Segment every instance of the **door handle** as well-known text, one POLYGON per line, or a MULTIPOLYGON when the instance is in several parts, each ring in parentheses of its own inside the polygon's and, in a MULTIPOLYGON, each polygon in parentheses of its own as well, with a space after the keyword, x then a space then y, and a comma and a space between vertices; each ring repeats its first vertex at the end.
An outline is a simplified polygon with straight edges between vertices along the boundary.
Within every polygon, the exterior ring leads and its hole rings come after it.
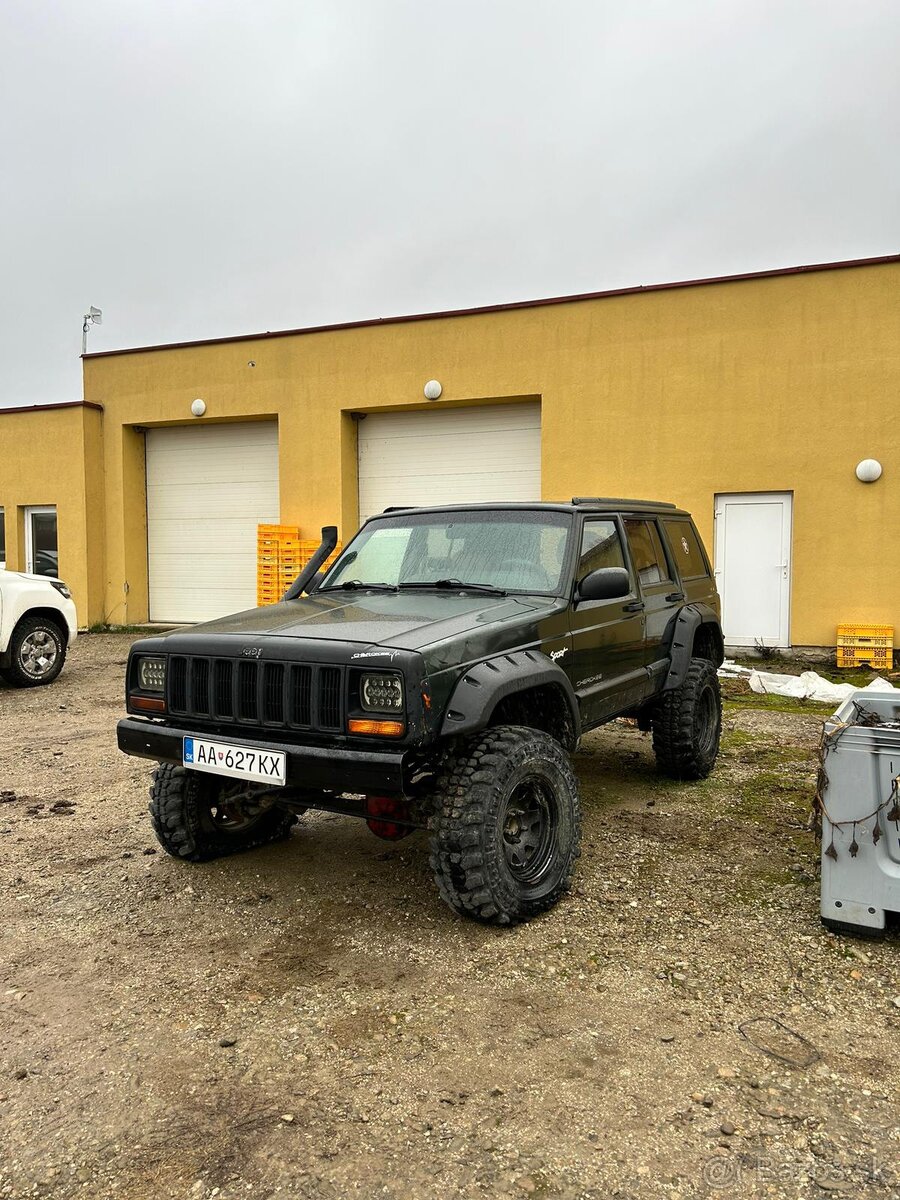
POLYGON ((645 604, 641 601, 634 601, 627 604, 623 605, 623 612, 631 613, 632 612, 639 612, 645 610, 645 604))
POLYGON ((668 594, 664 597, 666 602, 674 602, 684 600, 685 596, 684 592, 677 591, 668 594))

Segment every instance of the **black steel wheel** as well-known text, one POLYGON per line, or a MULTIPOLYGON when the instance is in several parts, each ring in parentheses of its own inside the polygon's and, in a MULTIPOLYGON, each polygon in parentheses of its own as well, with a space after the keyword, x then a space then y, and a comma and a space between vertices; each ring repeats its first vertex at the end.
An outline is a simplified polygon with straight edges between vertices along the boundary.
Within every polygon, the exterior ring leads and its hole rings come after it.
POLYGON ((695 657, 691 659, 684 681, 679 688, 664 694, 656 704, 652 716, 653 746, 660 770, 671 778, 679 780, 698 780, 708 776, 716 762, 721 734, 722 710, 720 690, 716 667, 710 660, 695 657))
POLYGON ((158 841, 169 855, 193 862, 207 861, 287 838, 297 818, 295 814, 253 803, 252 796, 247 797, 247 786, 189 770, 181 766, 163 763, 154 771, 149 808, 152 826, 158 841))
POLYGON ((541 731, 519 726, 502 726, 490 729, 463 744, 447 764, 437 787, 437 808, 432 835, 431 864, 441 897, 458 913, 483 922, 504 925, 520 923, 552 907, 569 888, 580 845, 581 816, 577 785, 566 750, 554 739, 541 731))
POLYGON ((552 865, 557 841, 558 816, 555 798, 552 791, 540 777, 531 776, 519 783, 507 800, 501 817, 503 845, 507 866, 512 876, 523 884, 530 886, 538 882, 552 865))

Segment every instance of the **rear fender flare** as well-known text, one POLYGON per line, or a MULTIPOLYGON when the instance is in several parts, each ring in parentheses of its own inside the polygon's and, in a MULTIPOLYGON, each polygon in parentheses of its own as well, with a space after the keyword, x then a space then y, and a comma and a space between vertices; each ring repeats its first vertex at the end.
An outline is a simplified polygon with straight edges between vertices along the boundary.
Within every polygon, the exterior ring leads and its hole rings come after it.
POLYGON ((581 721, 577 697, 569 678, 559 666, 537 649, 513 652, 475 664, 466 670, 457 682, 444 715, 440 731, 441 737, 466 735, 486 728, 497 703, 505 697, 547 684, 557 685, 565 696, 572 724, 573 744, 581 735, 581 721))
POLYGON ((723 641, 717 616, 713 610, 704 605, 687 605, 680 609, 673 619, 666 634, 670 664, 662 691, 671 691, 680 687, 686 677, 692 655, 695 638, 698 629, 704 625, 712 626, 715 631, 718 649, 716 666, 721 665, 723 654, 723 641))

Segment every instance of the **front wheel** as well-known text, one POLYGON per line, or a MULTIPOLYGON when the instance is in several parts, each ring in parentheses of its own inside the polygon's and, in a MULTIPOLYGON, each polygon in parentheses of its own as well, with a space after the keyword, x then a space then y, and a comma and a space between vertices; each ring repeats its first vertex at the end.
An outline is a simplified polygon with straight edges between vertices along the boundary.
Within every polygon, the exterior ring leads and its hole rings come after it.
POLYGON ((676 780, 699 780, 709 775, 717 759, 721 732, 722 710, 720 688, 715 664, 706 659, 694 657, 690 662, 685 679, 679 688, 663 694, 654 709, 652 716, 653 746, 659 768, 663 773, 676 780))
POLYGON ((526 727, 499 726, 470 739, 449 760, 437 788, 437 808, 431 845, 431 864, 439 891, 446 904, 462 915, 488 924, 509 925, 522 922, 552 907, 568 889, 580 847, 581 813, 576 780, 566 750, 548 734, 526 727))
POLYGON ((164 763, 155 770, 150 791, 150 818, 157 840, 168 854, 192 862, 201 862, 236 853, 286 838, 297 819, 295 815, 276 808, 251 808, 246 799, 240 795, 241 787, 229 781, 191 771, 179 765, 164 763))
POLYGON ((26 616, 16 625, 9 643, 10 665, 0 671, 0 676, 10 685, 16 687, 34 687, 49 684, 57 678, 64 665, 67 647, 66 639, 59 626, 52 620, 39 616, 30 617, 26 616))

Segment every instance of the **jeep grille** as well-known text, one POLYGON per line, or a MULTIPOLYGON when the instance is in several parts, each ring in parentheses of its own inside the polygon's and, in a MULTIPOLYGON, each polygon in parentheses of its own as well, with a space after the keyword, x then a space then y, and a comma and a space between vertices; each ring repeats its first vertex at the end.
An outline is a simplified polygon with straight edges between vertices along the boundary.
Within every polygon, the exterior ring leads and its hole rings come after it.
POLYGON ((251 660, 175 655, 170 657, 167 676, 168 710, 173 715, 195 717, 222 723, 333 731, 344 729, 344 672, 341 667, 302 663, 265 662, 251 660))

